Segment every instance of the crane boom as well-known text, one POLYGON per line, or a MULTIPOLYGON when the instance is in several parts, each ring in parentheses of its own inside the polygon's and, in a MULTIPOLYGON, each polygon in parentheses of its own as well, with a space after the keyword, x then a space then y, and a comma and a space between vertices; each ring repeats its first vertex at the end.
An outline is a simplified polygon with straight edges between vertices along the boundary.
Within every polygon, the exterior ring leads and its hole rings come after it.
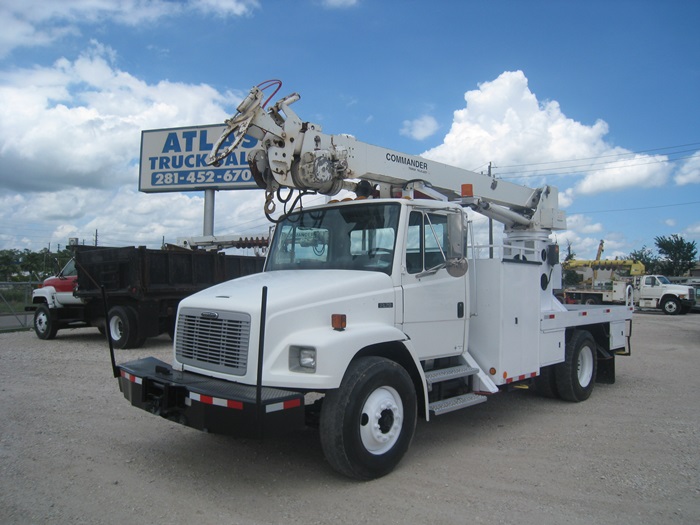
POLYGON ((295 93, 280 100, 268 110, 264 109, 263 92, 255 86, 237 109, 237 114, 226 122, 227 127, 207 160, 208 164, 217 164, 235 149, 246 134, 260 140, 260 148, 251 155, 249 162, 258 185, 271 193, 282 187, 333 195, 343 190, 350 190, 364 196, 376 193, 383 197, 401 196, 401 190, 414 189, 428 196, 451 200, 459 199, 476 211, 505 224, 506 228, 536 231, 562 230, 566 228, 565 213, 558 208, 558 190, 551 186, 534 189, 421 157, 394 151, 362 142, 349 135, 342 134, 334 135, 323 133, 320 125, 302 121, 289 106, 301 98, 295 93), (220 152, 221 146, 234 134, 234 140, 220 152))

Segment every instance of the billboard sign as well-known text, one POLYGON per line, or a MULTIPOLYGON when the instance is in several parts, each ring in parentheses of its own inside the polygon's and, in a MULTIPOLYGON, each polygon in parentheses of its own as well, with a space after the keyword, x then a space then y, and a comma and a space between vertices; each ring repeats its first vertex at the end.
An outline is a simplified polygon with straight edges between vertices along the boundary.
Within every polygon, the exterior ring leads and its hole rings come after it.
MULTIPOLYGON (((223 124, 142 131, 139 177, 139 190, 148 193, 179 191, 197 191, 209 189, 223 190, 238 189, 258 189, 248 166, 248 160, 253 149, 257 146, 258 140, 246 135, 241 144, 217 167, 206 165, 206 159, 210 154, 213 146, 225 129, 223 124)), ((220 148, 226 148, 234 138, 232 133, 220 148)))

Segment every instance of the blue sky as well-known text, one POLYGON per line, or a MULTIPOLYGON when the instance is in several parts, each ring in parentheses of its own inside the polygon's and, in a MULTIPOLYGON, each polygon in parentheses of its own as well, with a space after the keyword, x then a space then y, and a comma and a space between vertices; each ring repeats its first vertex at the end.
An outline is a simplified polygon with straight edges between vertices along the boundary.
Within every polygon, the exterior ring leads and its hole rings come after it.
MULTIPOLYGON (((302 94, 294 109, 303 119, 323 125, 325 133, 350 133, 363 141, 481 171, 492 161, 496 176, 531 186, 550 184, 560 188, 560 203, 569 217, 569 230, 556 236, 565 247, 569 241, 579 258, 594 257, 600 238, 606 241, 605 257, 611 258, 654 245, 654 237, 678 233, 688 240, 700 241, 700 32, 700 3, 683 1, 507 1, 233 0, 173 1, 31 0, 0 5, 0 89, 0 249, 55 247, 73 236, 92 244, 96 230, 101 245, 159 244, 202 232, 203 199, 200 193, 146 194, 138 192, 138 162, 141 130, 210 124, 227 119, 250 87, 270 78, 283 80, 280 96, 293 92, 302 94)), ((250 234, 267 230, 259 191, 217 193, 215 234, 250 234)))

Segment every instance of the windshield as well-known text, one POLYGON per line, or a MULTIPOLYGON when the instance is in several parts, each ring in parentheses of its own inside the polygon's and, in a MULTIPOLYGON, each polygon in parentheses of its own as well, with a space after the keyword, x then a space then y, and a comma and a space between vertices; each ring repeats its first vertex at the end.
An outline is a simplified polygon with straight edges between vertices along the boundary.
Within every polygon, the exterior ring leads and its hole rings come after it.
POLYGON ((60 274, 63 277, 67 277, 76 276, 77 274, 77 270, 75 264, 75 260, 71 258, 61 271, 60 274))
POLYGON ((661 284, 671 284, 671 283, 668 278, 662 275, 658 275, 657 278, 661 284))
POLYGON ((289 269, 344 269, 378 271, 390 274, 392 265, 400 210, 400 205, 396 203, 386 203, 370 204, 364 202, 319 210, 309 210, 290 215, 276 227, 274 238, 267 261, 266 271, 289 269))

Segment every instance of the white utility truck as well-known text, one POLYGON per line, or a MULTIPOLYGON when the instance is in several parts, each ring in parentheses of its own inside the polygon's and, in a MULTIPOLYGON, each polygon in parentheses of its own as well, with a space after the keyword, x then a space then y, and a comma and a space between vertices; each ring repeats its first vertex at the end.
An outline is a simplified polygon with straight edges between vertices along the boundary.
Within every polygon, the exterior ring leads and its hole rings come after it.
POLYGON ((561 305, 552 292, 562 284, 558 250, 549 235, 567 226, 553 186, 531 189, 425 159, 362 143, 350 136, 324 134, 318 125, 302 121, 289 106, 300 97, 294 93, 266 109, 261 89, 251 89, 208 159, 214 165, 235 149, 245 134, 259 139, 260 147, 249 161, 255 177, 268 196, 264 211, 271 217, 277 197, 287 208, 277 222, 263 272, 216 285, 180 301, 172 365, 151 357, 120 364, 112 364, 123 394, 135 406, 196 429, 241 436, 261 436, 317 423, 324 455, 334 469, 353 478, 370 479, 387 474, 397 465, 411 444, 418 416, 426 420, 486 401, 489 396, 517 385, 532 386, 544 394, 579 403, 590 396, 596 381, 614 383, 616 355, 629 355, 632 309, 624 306, 561 305), (505 240, 497 258, 479 259, 479 248, 470 244, 468 213, 472 210, 504 223, 505 240), (335 195, 343 191, 354 196, 313 207, 302 207, 302 194, 335 195))
POLYGON ((645 267, 642 263, 632 260, 596 260, 592 261, 574 260, 563 264, 563 269, 575 271, 583 277, 582 282, 554 293, 563 296, 564 302, 572 304, 623 304, 632 305, 640 309, 659 309, 668 315, 687 314, 696 303, 696 291, 692 285, 672 283, 668 278, 662 275, 645 275, 645 267))

